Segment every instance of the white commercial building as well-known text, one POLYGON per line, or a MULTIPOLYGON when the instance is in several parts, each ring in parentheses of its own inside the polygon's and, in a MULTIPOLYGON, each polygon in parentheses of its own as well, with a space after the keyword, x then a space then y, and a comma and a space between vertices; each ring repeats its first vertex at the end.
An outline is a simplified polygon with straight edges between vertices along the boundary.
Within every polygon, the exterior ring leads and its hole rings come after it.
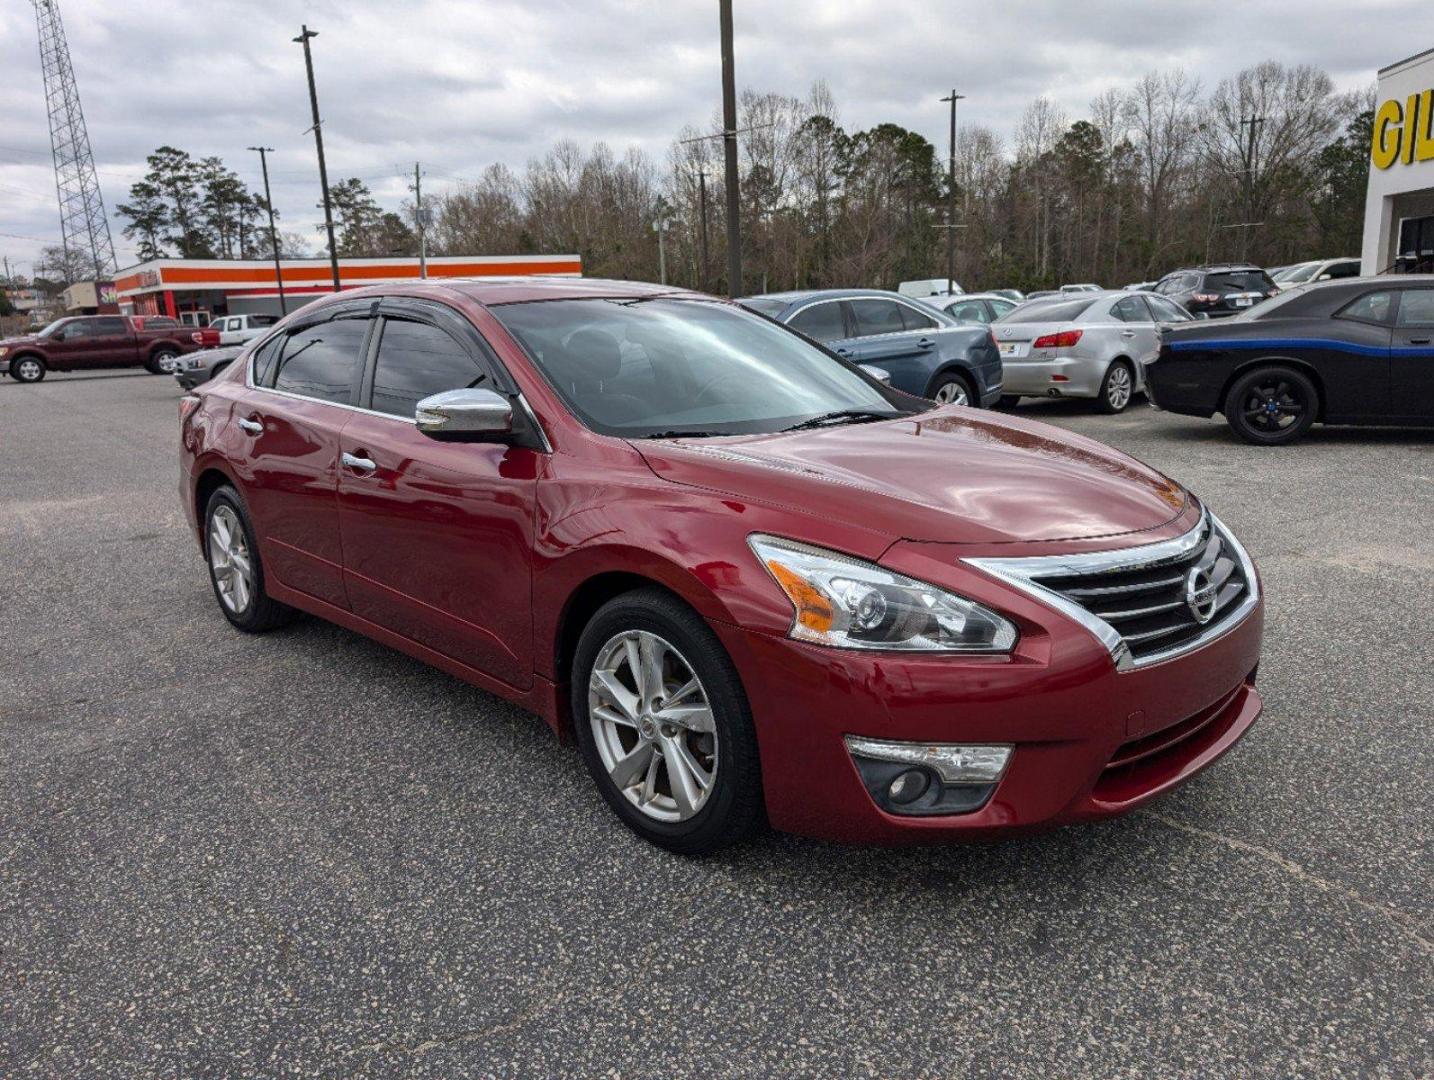
POLYGON ((1371 164, 1362 247, 1362 274, 1369 275, 1384 272, 1434 272, 1434 48, 1378 71, 1378 96, 1371 150, 1371 164))

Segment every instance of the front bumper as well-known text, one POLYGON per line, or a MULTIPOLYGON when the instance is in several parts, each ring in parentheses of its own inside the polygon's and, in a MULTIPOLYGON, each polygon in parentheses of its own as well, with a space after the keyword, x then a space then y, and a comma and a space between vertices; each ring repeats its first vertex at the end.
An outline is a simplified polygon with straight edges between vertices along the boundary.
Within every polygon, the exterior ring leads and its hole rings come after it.
MULTIPOLYGON (((1254 686, 1262 631, 1262 604, 1223 636, 1182 657, 1118 673, 1107 650, 1091 634, 1034 599, 1012 595, 996 583, 962 591, 1018 620, 1023 636, 1011 657, 910 656, 829 649, 727 625, 714 626, 742 673, 756 724, 769 820, 779 830, 849 842, 905 844, 988 837, 1123 814, 1180 785, 1229 750, 1258 718, 1263 704, 1254 686), (920 817, 897 816, 875 805, 844 743, 846 735, 934 743, 1015 744, 1009 766, 985 805, 968 813, 920 817)), ((907 573, 919 572, 930 545, 898 545, 910 549, 885 562, 907 573)))

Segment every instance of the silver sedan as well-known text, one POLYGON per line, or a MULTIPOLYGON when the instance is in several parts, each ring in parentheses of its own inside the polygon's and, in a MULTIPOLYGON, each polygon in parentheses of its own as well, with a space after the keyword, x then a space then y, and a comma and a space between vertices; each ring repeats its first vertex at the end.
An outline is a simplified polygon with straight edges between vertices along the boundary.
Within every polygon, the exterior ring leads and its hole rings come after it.
POLYGON ((1191 315, 1166 298, 1149 292, 1106 291, 1054 297, 1028 302, 997 321, 992 327, 1003 362, 1003 405, 1012 406, 1023 396, 1091 398, 1097 411, 1115 414, 1124 410, 1134 394, 1142 390, 1142 365, 1159 354, 1161 327, 1191 321, 1191 315))

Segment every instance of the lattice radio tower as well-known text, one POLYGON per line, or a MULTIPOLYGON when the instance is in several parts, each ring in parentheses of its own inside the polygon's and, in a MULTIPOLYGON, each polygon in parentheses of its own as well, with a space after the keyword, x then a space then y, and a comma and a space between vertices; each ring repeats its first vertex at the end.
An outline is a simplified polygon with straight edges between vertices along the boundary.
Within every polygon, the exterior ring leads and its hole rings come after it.
POLYGON ((112 274, 116 268, 116 258, 61 17, 55 0, 31 0, 36 11, 40 50, 61 221, 61 234, 67 265, 71 266, 76 252, 89 252, 100 277, 112 274))

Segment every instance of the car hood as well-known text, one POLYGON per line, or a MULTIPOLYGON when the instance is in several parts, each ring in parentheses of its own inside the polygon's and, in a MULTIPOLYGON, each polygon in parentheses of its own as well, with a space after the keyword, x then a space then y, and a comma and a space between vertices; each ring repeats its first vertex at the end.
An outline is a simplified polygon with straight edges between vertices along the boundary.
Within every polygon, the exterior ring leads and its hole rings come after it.
POLYGON ((697 440, 640 440, 633 444, 659 478, 877 529, 895 539, 980 544, 1094 539, 1155 529, 1172 521, 1186 508, 1187 494, 1179 485, 1130 457, 1093 440, 1035 422, 950 407, 908 419, 840 426, 792 433, 697 440))
POLYGON ((0 347, 8 349, 22 346, 39 344, 41 340, 38 335, 23 335, 0 339, 0 347))

